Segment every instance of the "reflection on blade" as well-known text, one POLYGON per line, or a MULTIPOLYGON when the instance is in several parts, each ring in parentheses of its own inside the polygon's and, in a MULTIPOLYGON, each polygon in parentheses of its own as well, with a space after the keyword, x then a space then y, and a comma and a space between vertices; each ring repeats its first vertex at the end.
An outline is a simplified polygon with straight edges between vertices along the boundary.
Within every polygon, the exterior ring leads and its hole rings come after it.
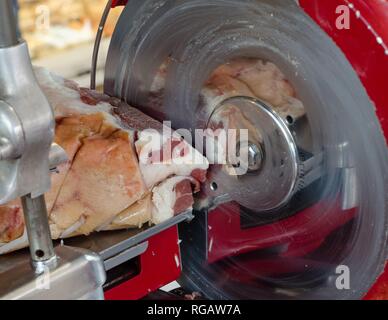
MULTIPOLYGON (((290 1, 258 0, 184 0, 175 2, 135 1, 128 3, 117 26, 109 53, 105 83, 107 92, 130 102, 156 118, 172 120, 172 128, 204 129, 214 108, 225 99, 238 95, 252 98, 253 88, 246 85, 258 73, 244 72, 254 59, 264 76, 277 68, 281 86, 287 80, 294 93, 285 100, 299 111, 291 114, 277 105, 277 94, 260 97, 285 124, 295 142, 297 157, 293 158, 289 147, 273 133, 284 125, 270 127, 273 123, 263 110, 246 112, 245 116, 264 140, 264 161, 258 171, 267 169, 267 180, 261 174, 230 178, 219 166, 213 166, 199 206, 212 208, 197 212, 193 223, 181 225, 183 275, 181 281, 208 298, 301 298, 318 299, 359 298, 364 294, 381 270, 385 260, 387 214, 388 178, 387 149, 372 105, 359 80, 344 56, 326 35, 290 1), (351 274, 350 290, 339 290, 336 285, 340 265, 347 267, 351 274), (229 87, 216 98, 208 86, 205 96, 203 89, 214 70, 224 70, 224 78, 211 82, 214 89, 229 87), (237 65, 243 67, 243 75, 232 72, 237 65), (294 180, 293 159, 297 159, 297 176, 294 180), (290 176, 289 180, 281 178, 281 174, 290 176), (286 170, 280 170, 283 159, 285 166, 286 170)), ((266 87, 267 79, 261 83, 265 88, 267 94, 273 86, 266 87)), ((239 125, 247 130, 251 126, 239 125)))

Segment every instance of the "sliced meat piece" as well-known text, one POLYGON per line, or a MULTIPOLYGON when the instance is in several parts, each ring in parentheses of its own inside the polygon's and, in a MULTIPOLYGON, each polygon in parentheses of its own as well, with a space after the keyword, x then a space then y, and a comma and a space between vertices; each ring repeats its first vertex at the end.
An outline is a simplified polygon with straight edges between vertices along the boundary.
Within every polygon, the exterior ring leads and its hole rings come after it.
POLYGON ((56 172, 51 175, 51 186, 50 191, 46 193, 45 198, 48 212, 50 213, 57 197, 61 187, 76 154, 82 144, 82 140, 86 138, 94 135, 100 132, 103 126, 104 121, 104 117, 102 113, 95 113, 97 114, 85 115, 80 115, 72 116, 67 118, 57 119, 54 141, 64 149, 68 158, 67 162, 58 166, 56 172))
POLYGON ((7 243, 23 235, 24 230, 24 226, 23 213, 21 207, 20 201, 16 200, 9 204, 8 205, 0 206, 0 244, 7 243))
POLYGON ((206 172, 209 165, 208 161, 196 150, 189 145, 180 137, 174 136, 170 138, 163 136, 156 132, 144 131, 139 133, 138 139, 135 143, 136 148, 139 159, 139 165, 147 187, 151 188, 160 182, 173 175, 186 176, 190 176, 194 173, 203 183, 206 174, 199 174, 199 172, 206 172))
POLYGON ((108 138, 98 137, 93 137, 85 139, 73 162, 70 170, 65 180, 60 193, 50 215, 50 221, 60 229, 64 231, 78 222, 82 217, 86 222, 80 226, 77 231, 82 234, 88 234, 114 217, 143 197, 146 190, 138 168, 137 158, 127 136, 124 132, 117 132, 108 138))
POLYGON ((115 113, 120 117, 127 128, 135 131, 135 146, 138 156, 140 169, 147 187, 150 190, 156 185, 168 177, 173 175, 186 176, 195 176, 201 182, 206 181, 206 174, 209 164, 206 158, 194 148, 184 140, 175 132, 153 119, 142 113, 138 110, 127 105, 122 105, 115 109, 115 113))
POLYGON ((152 200, 153 204, 152 217, 152 222, 156 224, 160 223, 172 217, 189 209, 191 209, 194 202, 193 193, 198 192, 199 190, 199 185, 197 180, 184 176, 175 176, 167 179, 153 189, 153 193, 152 200))

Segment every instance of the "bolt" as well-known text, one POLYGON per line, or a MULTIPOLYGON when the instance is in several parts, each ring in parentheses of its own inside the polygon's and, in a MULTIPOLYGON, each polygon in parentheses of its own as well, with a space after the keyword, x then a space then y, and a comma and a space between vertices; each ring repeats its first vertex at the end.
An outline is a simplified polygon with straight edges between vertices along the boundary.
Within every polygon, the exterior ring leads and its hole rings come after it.
POLYGON ((249 141, 248 148, 248 172, 252 172, 257 171, 261 168, 263 160, 263 154, 262 147, 250 142, 249 141))
POLYGON ((6 160, 12 158, 14 151, 13 145, 11 143, 7 138, 3 137, 1 138, 0 139, 0 160, 6 160))

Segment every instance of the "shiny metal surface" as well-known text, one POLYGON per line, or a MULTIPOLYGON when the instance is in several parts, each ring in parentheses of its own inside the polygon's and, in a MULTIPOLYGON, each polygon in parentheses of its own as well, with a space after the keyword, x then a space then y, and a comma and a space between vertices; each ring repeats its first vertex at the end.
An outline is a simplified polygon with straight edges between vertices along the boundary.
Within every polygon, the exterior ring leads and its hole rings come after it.
POLYGON ((90 87, 91 89, 95 89, 96 85, 96 73, 98 57, 101 40, 106 21, 108 17, 112 4, 112 0, 108 0, 107 2, 99 24, 97 32, 93 49, 92 60, 91 70, 90 87))
MULTIPOLYGON (((199 213, 182 235, 187 235, 182 243, 184 278, 197 290, 211 298, 352 299, 361 297, 368 289, 382 269, 386 260, 388 173, 388 156, 385 141, 373 107, 359 79, 347 60, 325 33, 304 14, 293 0, 182 0, 178 1, 132 0, 126 5, 113 35, 106 65, 105 91, 161 119, 170 120, 173 128, 203 129, 215 105, 205 111, 200 100, 201 88, 213 70, 222 64, 240 57, 258 58, 275 63, 284 73, 305 106, 306 116, 287 125, 298 147, 299 171, 295 193, 283 209, 267 213, 237 204, 223 192, 224 181, 209 186, 205 193, 213 191, 213 204, 207 199, 200 199, 205 205, 220 206, 204 214, 199 213), (336 269, 340 264, 350 268, 352 282, 350 291, 336 289, 336 269), (152 85, 157 71, 167 58, 170 63, 166 71, 166 82, 163 92, 152 92, 152 85)), ((211 169, 214 175, 222 168, 211 169)))
POLYGON ((55 249, 57 260, 55 264, 51 263, 38 266, 41 274, 48 268, 54 271, 55 279, 58 279, 58 287, 54 283, 56 289, 50 293, 45 291, 38 290, 34 292, 34 282, 38 273, 31 268, 27 249, 0 256, 0 297, 6 299, 17 298, 56 299, 77 299, 81 297, 81 290, 87 291, 85 298, 93 299, 97 297, 103 298, 101 289, 97 285, 102 286, 105 280, 105 273, 101 273, 101 268, 106 271, 145 252, 148 247, 147 239, 177 224, 191 221, 193 216, 191 211, 187 211, 155 226, 147 226, 137 229, 110 231, 94 233, 86 237, 82 236, 63 240, 66 246, 62 246, 58 240, 55 249), (77 293, 71 290, 66 293, 70 286, 64 286, 60 292, 60 281, 70 281, 75 287, 75 281, 79 280, 86 271, 87 278, 95 282, 96 292, 92 291, 93 283, 87 282, 77 286, 77 293), (10 285, 9 282, 14 280, 17 275, 24 272, 25 276, 18 280, 17 285, 10 285), (91 258, 91 265, 85 265, 84 261, 91 258))
MULTIPOLYGON (((299 161, 296 143, 284 120, 273 111, 271 107, 259 100, 246 97, 235 97, 225 100, 215 108, 208 121, 208 127, 211 127, 212 123, 222 123, 225 129, 232 130, 248 129, 248 143, 245 151, 243 147, 237 151, 241 154, 245 152, 248 156, 248 163, 239 162, 240 169, 245 166, 243 174, 236 176, 231 174, 227 168, 220 169, 213 167, 215 171, 210 168, 210 180, 206 183, 218 185, 217 193, 227 193, 229 197, 244 206, 259 211, 272 210, 281 206, 288 202, 293 195, 299 174, 299 161), (263 155, 257 166, 252 171, 252 163, 249 165, 249 159, 255 156, 251 154, 252 146, 261 145, 263 155), (233 122, 233 128, 228 123, 228 117, 231 112, 238 112, 239 116, 233 122)), ((213 195, 208 192, 209 197, 213 195)))
POLYGON ((94 233, 85 238, 84 236, 66 239, 64 241, 67 245, 84 248, 90 250, 99 254, 104 261, 121 253, 128 249, 145 242, 148 238, 184 221, 189 221, 193 218, 192 211, 187 211, 167 220, 157 225, 151 226, 143 226, 142 228, 134 229, 111 231, 107 231, 94 233))
POLYGON ((1 156, 0 160, 15 160, 20 157, 24 148, 24 138, 22 125, 15 111, 9 104, 5 102, 0 100, 0 118, 1 124, 0 129, 1 145, 0 143, 1 156))
POLYGON ((49 154, 49 166, 51 171, 55 170, 57 166, 67 161, 68 159, 67 155, 63 148, 56 143, 52 143, 49 154))
POLYGON ((357 178, 357 173, 355 168, 344 168, 343 173, 343 179, 342 202, 342 207, 344 210, 348 210, 348 209, 357 207, 360 205, 359 200, 360 199, 358 183, 357 178))
POLYGON ((16 26, 11 0, 1 1, 0 8, 0 149, 0 205, 21 196, 32 262, 27 258, 12 268, 0 273, 0 297, 7 299, 62 299, 86 297, 102 297, 102 285, 105 280, 105 273, 100 258, 94 254, 77 249, 61 247, 57 249, 58 255, 54 252, 48 221, 44 194, 50 187, 50 170, 67 159, 64 150, 52 142, 54 135, 54 118, 53 111, 35 79, 26 43, 17 41, 16 26), (43 281, 43 289, 39 281, 43 281))
MULTIPOLYGON (((35 271, 39 272, 46 265, 54 265, 56 260, 48 224, 47 211, 43 194, 50 188, 50 166, 49 153, 52 147, 55 154, 52 158, 57 166, 64 158, 57 155, 65 151, 51 146, 54 135, 54 117, 53 112, 46 98, 42 92, 35 78, 26 43, 22 43, 0 49, 0 128, 0 139, 3 143, 0 148, 2 156, 0 162, 0 203, 3 204, 18 197, 22 197, 23 208, 32 261, 35 271)), ((16 33, 16 25, 8 26, 14 28, 16 33)))
POLYGON ((22 197, 22 203, 24 215, 24 219, 27 230, 30 252, 34 266, 38 266, 38 263, 42 263, 51 259, 55 259, 55 255, 53 247, 53 243, 51 238, 51 234, 48 222, 48 215, 44 195, 41 195, 33 199, 30 194, 22 197))
POLYGON ((13 47, 5 48, 0 48, 0 99, 2 107, 0 119, 1 135, 11 143, 13 152, 8 159, 0 161, 0 203, 3 204, 18 197, 30 194, 35 197, 44 193, 48 190, 50 185, 49 166, 49 159, 48 155, 54 134, 54 118, 52 110, 36 81, 33 72, 26 43, 23 42, 13 47))
POLYGON ((248 148, 248 172, 250 173, 258 171, 261 168, 263 160, 264 160, 264 156, 261 145, 258 145, 253 143, 249 143, 248 148))
POLYGON ((46 267, 41 274, 35 273, 31 268, 27 257, 20 259, 18 263, 14 265, 10 268, 0 273, 0 298, 8 300, 23 299, 33 300, 38 299, 50 300, 65 299, 103 299, 102 285, 105 281, 105 273, 103 263, 98 255, 87 250, 62 246, 58 246, 55 251, 58 258, 56 267, 46 267))
POLYGON ((0 48, 4 47, 8 47, 16 45, 18 43, 17 28, 15 16, 15 11, 13 5, 13 0, 4 0, 0 2, 0 48))
POLYGON ((13 156, 12 155, 14 152, 13 146, 10 141, 6 138, 2 137, 4 138, 0 138, 0 160, 7 159, 8 159, 13 156))
MULTIPOLYGON (((66 246, 76 247, 95 252, 104 260, 111 258, 137 245, 144 243, 152 236, 180 223, 189 222, 193 219, 193 215, 191 211, 187 211, 168 220, 156 226, 144 226, 141 228, 137 228, 125 230, 108 231, 91 233, 89 236, 81 236, 62 240, 66 246)), ((0 273, 13 268, 16 265, 25 260, 28 255, 27 249, 16 252, 0 256, 0 273)), ((60 241, 55 241, 56 245, 60 243, 60 241)))
POLYGON ((148 247, 148 242, 146 241, 142 243, 141 243, 123 251, 120 253, 110 258, 105 260, 104 263, 105 270, 107 271, 119 265, 140 255, 146 251, 148 247))

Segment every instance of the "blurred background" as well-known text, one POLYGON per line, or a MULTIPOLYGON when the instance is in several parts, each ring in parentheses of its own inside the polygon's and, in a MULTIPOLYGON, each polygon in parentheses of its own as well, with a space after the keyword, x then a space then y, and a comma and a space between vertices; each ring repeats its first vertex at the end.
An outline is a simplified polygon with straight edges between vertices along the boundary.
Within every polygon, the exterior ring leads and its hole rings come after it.
MULTIPOLYGON (((14 0, 15 9, 18 16, 21 36, 28 42, 31 57, 34 65, 42 66, 69 79, 75 80, 82 86, 89 87, 91 59, 94 41, 100 19, 108 0, 14 0)), ((97 87, 101 89, 103 80, 103 70, 110 39, 122 7, 111 9, 104 31, 104 35, 101 43, 97 76, 97 87)))

